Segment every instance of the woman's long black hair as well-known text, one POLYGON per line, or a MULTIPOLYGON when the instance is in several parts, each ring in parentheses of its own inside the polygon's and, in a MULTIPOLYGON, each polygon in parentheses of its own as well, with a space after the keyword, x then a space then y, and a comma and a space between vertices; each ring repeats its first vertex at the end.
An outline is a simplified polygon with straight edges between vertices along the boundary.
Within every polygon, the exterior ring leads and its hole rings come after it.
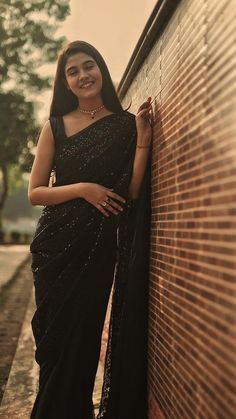
POLYGON ((107 66, 103 58, 96 48, 87 42, 78 40, 70 43, 63 49, 59 55, 58 60, 53 92, 53 96, 50 109, 50 116, 62 116, 72 111, 78 107, 78 98, 66 87, 65 67, 68 57, 69 57, 79 52, 84 52, 93 58, 96 62, 101 72, 103 81, 101 93, 103 103, 107 109, 113 112, 118 112, 123 111, 123 109, 114 86, 107 66))

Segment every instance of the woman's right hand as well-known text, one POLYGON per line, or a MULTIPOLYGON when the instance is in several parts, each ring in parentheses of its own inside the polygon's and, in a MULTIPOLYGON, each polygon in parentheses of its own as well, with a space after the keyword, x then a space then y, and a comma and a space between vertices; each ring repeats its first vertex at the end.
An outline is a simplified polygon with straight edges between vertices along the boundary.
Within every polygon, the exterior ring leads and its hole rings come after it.
POLYGON ((119 215, 119 211, 123 211, 123 207, 116 202, 116 200, 125 203, 126 201, 124 198, 114 192, 112 188, 107 188, 99 184, 93 183, 86 183, 80 184, 83 190, 81 196, 88 202, 93 205, 103 214, 107 217, 109 217, 109 213, 114 213, 112 214, 119 215), (106 204, 105 207, 101 204, 106 204))

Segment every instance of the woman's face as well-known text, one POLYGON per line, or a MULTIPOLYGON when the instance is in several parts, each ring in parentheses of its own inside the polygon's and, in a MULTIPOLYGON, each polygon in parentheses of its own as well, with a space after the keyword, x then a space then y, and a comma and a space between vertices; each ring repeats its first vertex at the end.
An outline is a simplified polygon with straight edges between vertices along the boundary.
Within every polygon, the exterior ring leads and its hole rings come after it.
POLYGON ((65 75, 68 87, 79 99, 85 99, 94 98, 94 96, 100 96, 102 87, 102 75, 100 70, 95 60, 90 56, 82 52, 78 52, 69 57, 66 63, 65 68, 65 75))

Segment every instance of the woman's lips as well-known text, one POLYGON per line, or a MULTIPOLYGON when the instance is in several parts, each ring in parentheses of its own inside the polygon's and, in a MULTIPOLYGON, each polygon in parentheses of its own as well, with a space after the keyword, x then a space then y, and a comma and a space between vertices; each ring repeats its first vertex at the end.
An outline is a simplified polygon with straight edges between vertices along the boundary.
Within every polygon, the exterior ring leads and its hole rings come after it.
POLYGON ((79 87, 83 89, 84 89, 89 87, 93 85, 95 83, 93 82, 87 82, 89 83, 84 83, 84 84, 79 87))

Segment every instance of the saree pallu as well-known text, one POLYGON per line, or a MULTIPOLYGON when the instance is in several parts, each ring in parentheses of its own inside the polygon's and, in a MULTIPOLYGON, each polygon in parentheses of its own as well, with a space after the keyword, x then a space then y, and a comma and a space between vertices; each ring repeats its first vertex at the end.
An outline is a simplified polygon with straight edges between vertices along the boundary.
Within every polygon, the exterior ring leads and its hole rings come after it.
POLYGON ((51 117, 50 121, 54 137, 55 145, 54 167, 56 172, 56 181, 53 186, 60 186, 80 182, 89 182, 101 184, 127 199, 123 212, 106 217, 96 208, 80 197, 60 204, 44 206, 30 246, 35 292, 36 309, 31 322, 36 345, 35 358, 40 367, 39 378, 39 389, 31 414, 31 419, 92 419, 94 415, 92 396, 101 347, 101 337, 109 298, 113 283, 112 310, 105 366, 103 392, 98 418, 111 419, 147 419, 146 400, 145 366, 147 281, 139 280, 135 283, 135 269, 137 269, 137 254, 145 264, 147 260, 146 253, 138 255, 136 246, 142 239, 142 234, 137 238, 138 214, 145 214, 140 208, 140 204, 147 195, 143 192, 135 204, 128 200, 128 189, 131 178, 137 138, 135 116, 126 111, 105 116, 70 137, 66 136, 62 117, 51 117), (140 364, 140 368, 134 370, 132 365, 134 353, 130 364, 130 352, 136 347, 136 359, 140 364), (136 415, 136 402, 141 406, 140 413, 136 415), (130 406, 125 414, 126 398, 130 406), (136 324, 140 319, 140 326, 137 331, 136 324), (139 318, 133 319, 134 312, 139 318))

